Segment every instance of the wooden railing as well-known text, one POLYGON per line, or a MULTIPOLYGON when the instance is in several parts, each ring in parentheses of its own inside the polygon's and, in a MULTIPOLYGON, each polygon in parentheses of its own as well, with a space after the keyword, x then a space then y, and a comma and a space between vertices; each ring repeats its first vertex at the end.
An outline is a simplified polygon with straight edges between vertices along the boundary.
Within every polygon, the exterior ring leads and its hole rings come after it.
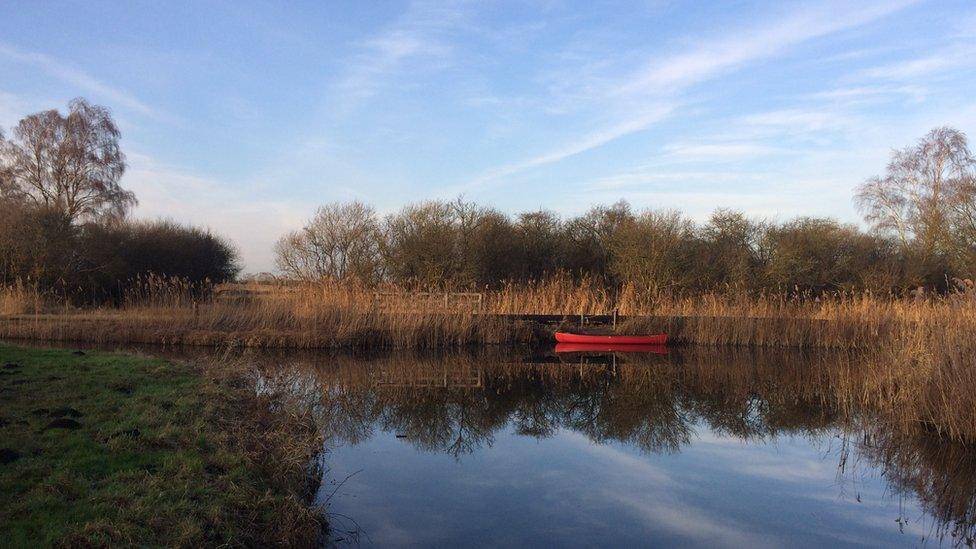
POLYGON ((459 312, 482 313, 484 305, 484 293, 455 292, 373 292, 373 305, 376 310, 388 312, 459 312))

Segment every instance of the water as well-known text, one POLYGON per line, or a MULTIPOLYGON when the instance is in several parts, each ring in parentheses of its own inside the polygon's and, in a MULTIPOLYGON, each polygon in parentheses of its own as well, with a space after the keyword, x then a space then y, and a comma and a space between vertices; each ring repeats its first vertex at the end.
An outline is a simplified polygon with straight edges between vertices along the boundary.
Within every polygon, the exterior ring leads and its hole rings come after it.
POLYGON ((904 440, 886 433, 872 419, 841 409, 831 379, 839 373, 836 359, 798 355, 714 354, 683 351, 664 356, 603 355, 535 356, 324 358, 296 362, 303 392, 315 401, 327 441, 322 463, 328 468, 318 497, 331 511, 332 543, 384 546, 707 546, 711 547, 946 546, 971 544, 976 478, 975 458, 965 449, 932 441, 904 440))

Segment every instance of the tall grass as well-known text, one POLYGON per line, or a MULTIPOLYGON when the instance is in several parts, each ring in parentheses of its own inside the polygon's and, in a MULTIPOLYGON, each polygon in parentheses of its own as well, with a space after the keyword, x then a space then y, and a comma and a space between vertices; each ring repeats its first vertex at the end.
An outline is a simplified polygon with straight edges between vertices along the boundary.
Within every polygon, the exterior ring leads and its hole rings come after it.
POLYGON ((469 313, 411 307, 402 309, 379 308, 374 301, 374 292, 364 288, 328 283, 283 287, 278 291, 202 299, 194 288, 182 282, 151 278, 127 295, 122 307, 58 313, 16 316, 0 322, 0 337, 120 342, 307 348, 321 348, 357 346, 409 348, 451 347, 472 344, 495 344, 531 341, 535 337, 529 325, 469 313))
POLYGON ((128 296, 122 308, 12 316, 0 321, 0 337, 32 339, 294 348, 370 347, 421 349, 551 341, 551 328, 504 316, 512 314, 565 315, 570 324, 581 314, 606 314, 615 310, 625 316, 617 330, 630 332, 667 331, 677 342, 758 347, 827 348, 858 351, 864 358, 856 367, 872 372, 861 383, 849 385, 849 401, 868 403, 907 426, 922 425, 950 439, 976 441, 976 307, 976 292, 966 286, 952 295, 898 300, 869 294, 840 294, 817 299, 776 296, 751 297, 716 295, 677 297, 644 294, 629 286, 614 294, 593 284, 556 280, 521 286, 509 286, 485 295, 480 315, 466 309, 453 310, 426 296, 414 303, 407 294, 392 308, 388 300, 378 304, 372 289, 327 282, 276 287, 273 291, 239 292, 232 298, 202 299, 195 289, 176 281, 152 279, 128 296))
POLYGON ((0 293, 5 313, 15 317, 0 323, 0 336, 13 337, 200 344, 309 348, 348 346, 423 348, 549 340, 552 331, 507 315, 563 315, 567 329, 578 323, 581 315, 620 314, 619 333, 667 332, 675 342, 715 345, 850 349, 905 348, 909 354, 920 348, 960 349, 976 326, 976 291, 968 289, 946 296, 900 299, 863 294, 840 294, 811 298, 770 295, 751 296, 712 294, 683 297, 653 295, 629 285, 614 293, 592 283, 557 279, 519 286, 510 286, 484 294, 475 309, 461 299, 432 299, 430 294, 412 294, 396 288, 383 288, 383 293, 397 298, 378 300, 374 289, 330 282, 262 287, 202 288, 179 281, 147 276, 126 293, 122 307, 67 312, 53 308, 49 314, 35 314, 42 306, 28 290, 13 288, 0 293))
POLYGON ((15 283, 7 286, 0 286, 0 315, 13 315, 31 313, 39 311, 43 309, 44 301, 36 287, 19 281, 15 283))

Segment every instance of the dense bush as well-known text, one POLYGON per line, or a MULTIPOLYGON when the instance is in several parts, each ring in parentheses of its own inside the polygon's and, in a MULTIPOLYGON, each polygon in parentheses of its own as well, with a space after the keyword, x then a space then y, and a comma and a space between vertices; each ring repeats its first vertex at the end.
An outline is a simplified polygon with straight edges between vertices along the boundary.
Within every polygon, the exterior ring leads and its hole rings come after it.
POLYGON ((233 278, 238 272, 236 251, 227 241, 205 230, 168 221, 118 221, 74 225, 60 213, 7 201, 3 203, 5 215, 0 218, 0 284, 26 282, 51 295, 68 299, 79 304, 95 304, 119 301, 129 287, 143 277, 150 275, 181 279, 190 285, 201 287, 233 278))

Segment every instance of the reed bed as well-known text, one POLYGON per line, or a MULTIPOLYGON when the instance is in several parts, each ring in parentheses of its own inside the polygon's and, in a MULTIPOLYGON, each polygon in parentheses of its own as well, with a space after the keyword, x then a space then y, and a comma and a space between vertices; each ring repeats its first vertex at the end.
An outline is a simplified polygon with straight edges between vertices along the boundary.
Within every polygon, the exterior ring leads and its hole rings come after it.
POLYGON ((156 287, 149 285, 127 295, 122 307, 64 311, 53 307, 45 314, 10 314, 0 317, 0 337, 32 339, 84 341, 99 343, 119 342, 263 347, 314 348, 352 347, 421 348, 453 347, 471 344, 496 344, 532 341, 535 335, 529 325, 462 311, 409 307, 380 310, 374 302, 373 292, 367 289, 328 283, 291 287, 261 294, 201 299, 195 289, 177 282, 155 281, 156 287))
POLYGON ((614 293, 586 281, 576 283, 563 279, 504 288, 483 294, 445 294, 443 299, 393 288, 373 289, 328 282, 255 289, 237 287, 206 291, 177 281, 149 278, 126 294, 122 307, 79 310, 53 306, 43 313, 37 297, 19 288, 0 290, 0 304, 12 304, 0 313, 0 336, 13 338, 85 340, 95 342, 125 342, 308 348, 351 347, 432 348, 549 341, 552 331, 511 315, 564 315, 566 328, 571 328, 582 315, 620 314, 619 333, 666 332, 677 343, 762 347, 872 349, 891 347, 895 342, 911 351, 924 346, 958 350, 976 327, 976 292, 970 290, 939 297, 900 299, 862 294, 840 294, 813 299, 778 296, 706 295, 684 297, 649 295, 627 286, 614 293), (477 301, 451 298, 478 295, 477 301))
POLYGON ((858 352, 856 383, 848 383, 846 401, 875 409, 908 428, 923 427, 950 439, 976 442, 976 313, 976 293, 969 287, 951 295, 898 299, 865 294, 828 296, 819 299, 766 296, 751 297, 716 295, 682 297, 645 295, 628 286, 615 294, 591 284, 559 280, 509 287, 479 297, 478 310, 450 306, 451 301, 425 298, 412 301, 410 294, 391 287, 382 291, 402 295, 398 300, 379 302, 373 289, 330 283, 279 286, 275 291, 239 292, 202 300, 193 288, 155 279, 130 296, 121 307, 90 310, 56 309, 50 313, 8 314, 0 317, 0 337, 109 343, 150 343, 309 349, 339 347, 425 349, 551 341, 551 328, 506 316, 516 314, 565 315, 569 324, 581 314, 606 314, 615 311, 624 316, 618 331, 666 331, 678 342, 710 345, 797 348, 825 348, 858 352))
POLYGON ((0 315, 13 315, 40 312, 44 307, 44 301, 36 288, 20 281, 8 286, 0 286, 0 315))

